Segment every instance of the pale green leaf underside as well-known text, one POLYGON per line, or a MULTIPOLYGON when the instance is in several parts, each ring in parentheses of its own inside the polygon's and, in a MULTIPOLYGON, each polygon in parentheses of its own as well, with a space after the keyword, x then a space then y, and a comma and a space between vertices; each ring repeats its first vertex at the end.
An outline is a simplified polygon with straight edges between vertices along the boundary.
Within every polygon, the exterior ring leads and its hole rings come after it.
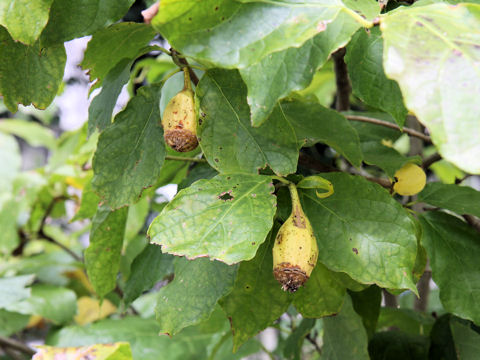
POLYGON ((335 189, 335 193, 326 199, 319 199, 316 195, 314 190, 301 190, 301 196, 304 209, 312 224, 319 246, 319 260, 332 270, 346 273, 355 280, 364 283, 375 283, 382 287, 403 289, 404 288, 415 289, 412 277, 412 272, 415 263, 417 243, 414 224, 400 204, 393 199, 385 189, 360 177, 341 173, 326 173, 320 175, 330 181, 335 189))
POLYGON ((243 68, 256 62, 267 54, 293 47, 301 46, 308 39, 325 30, 327 24, 334 20, 344 6, 340 0, 329 0, 305 1, 301 3, 285 1, 253 1, 207 0, 199 2, 192 0, 185 1, 165 0, 160 3, 160 9, 158 14, 153 20, 152 24, 175 48, 184 54, 219 67, 234 68, 243 68), (257 20, 252 26, 252 18, 257 20))
POLYGON ((2 0, 0 3, 0 24, 7 28, 12 38, 25 44, 30 45, 36 41, 40 35, 48 20, 50 7, 53 1, 54 0, 39 0, 35 1, 27 0, 2 0))
POLYGON ((299 48, 291 48, 273 53, 266 56, 255 64, 240 70, 240 74, 248 89, 248 95, 247 99, 251 110, 251 121, 253 126, 258 126, 264 122, 273 110, 278 100, 286 96, 292 91, 304 89, 310 84, 317 68, 321 67, 327 60, 331 53, 348 42, 352 35, 360 26, 354 19, 344 12, 340 12, 333 22, 328 25, 325 31, 308 40, 299 48))
POLYGON ((25 287, 32 283, 34 279, 34 275, 24 275, 22 276, 10 277, 6 277, 0 278, 0 294, 3 294, 0 298, 0 308, 4 308, 10 304, 15 303, 19 301, 29 297, 31 293, 31 289, 25 287))
POLYGON ((480 88, 480 5, 470 4, 459 4, 454 6, 440 3, 425 6, 406 8, 390 13, 381 19, 381 28, 384 39, 384 63, 386 75, 399 83, 407 108, 415 113, 420 121, 429 129, 434 143, 443 157, 467 172, 480 174, 480 116, 480 103, 478 99, 480 88))
POLYGON ((205 256, 231 264, 250 259, 254 256, 259 246, 265 239, 272 226, 276 207, 276 202, 270 177, 257 175, 219 175, 209 180, 199 180, 188 188, 181 190, 162 212, 151 224, 148 233, 152 242, 162 245, 163 252, 186 256, 191 259, 205 256))
POLYGON ((298 156, 298 150, 296 138, 293 129, 284 118, 273 115, 259 127, 252 127, 250 120, 250 111, 246 100, 247 90, 237 71, 229 70, 214 69, 209 71, 204 75, 197 88, 196 93, 201 112, 200 125, 198 131, 200 145, 210 165, 222 173, 256 173, 268 165, 277 175, 286 175, 296 171, 298 156))
POLYGON ((480 324, 480 271, 478 265, 478 260, 480 256, 480 246, 478 233, 468 225, 456 217, 438 212, 423 213, 420 219, 423 227, 422 244, 427 251, 432 271, 432 276, 440 291, 440 300, 447 311, 480 324))

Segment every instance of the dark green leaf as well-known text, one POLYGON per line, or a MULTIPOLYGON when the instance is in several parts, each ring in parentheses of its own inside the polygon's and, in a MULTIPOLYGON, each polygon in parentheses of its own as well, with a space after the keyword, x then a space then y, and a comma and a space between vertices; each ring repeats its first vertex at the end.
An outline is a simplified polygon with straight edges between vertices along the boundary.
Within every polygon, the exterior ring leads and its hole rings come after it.
POLYGON ((91 181, 90 179, 85 185, 83 189, 81 199, 80 206, 74 217, 73 217, 71 221, 75 221, 92 218, 95 214, 97 210, 99 204, 101 200, 99 196, 93 191, 91 181))
POLYGON ((60 84, 62 80, 66 59, 66 55, 63 44, 46 47, 41 46, 38 42, 30 46, 24 45, 13 40, 5 29, 0 26, 0 52, 2 55, 0 58, 0 93, 3 97, 3 101, 10 111, 17 112, 17 104, 31 105, 31 103, 36 107, 40 109, 45 109, 52 101, 57 93, 60 84))
POLYGON ((274 232, 271 233, 270 240, 265 242, 258 250, 255 258, 247 262, 242 262, 239 268, 233 291, 219 302, 230 320, 234 342, 234 346, 233 350, 235 351, 251 337, 270 325, 286 311, 289 305, 292 300, 292 296, 282 290, 280 285, 273 276, 272 239, 274 232))
POLYGON ((158 122, 160 117, 158 108, 159 94, 160 89, 156 86, 140 88, 136 96, 131 99, 125 109, 115 117, 115 122, 108 128, 102 132, 99 138, 98 145, 93 161, 93 167, 95 175, 92 182, 93 189, 97 191, 103 197, 110 207, 116 208, 136 202, 144 189, 152 185, 159 175, 164 160, 165 152, 162 129, 158 122))
POLYGON ((298 101, 284 101, 274 111, 271 118, 275 116, 285 118, 295 131, 299 146, 303 146, 307 141, 310 146, 315 143, 320 142, 325 143, 341 154, 354 165, 360 166, 362 159, 362 153, 358 136, 350 124, 342 115, 335 111, 326 108, 318 104, 305 103, 298 101))
POLYGON ((10 304, 15 303, 27 298, 31 296, 31 289, 26 287, 34 281, 34 275, 22 275, 24 276, 6 277, 0 278, 0 294, 3 294, 0 298, 0 308, 4 308, 10 304))
POLYGON ((440 289, 440 298, 445 309, 450 312, 461 317, 480 323, 480 279, 478 275, 478 260, 480 256, 480 245, 478 232, 456 217, 441 212, 428 212, 419 217, 423 227, 423 235, 422 242, 429 256, 433 279, 440 289))
POLYGON ((294 305, 303 317, 312 318, 318 318, 329 315, 335 314, 339 312, 344 300, 346 289, 328 269, 318 261, 309 279, 302 288, 297 291, 294 296, 294 305))
POLYGON ((473 189, 467 186, 460 186, 452 184, 432 183, 428 183, 422 192, 418 193, 418 200, 434 206, 447 209, 455 212, 459 214, 471 214, 480 217, 480 192, 473 189))
POLYGON ((3 25, 8 31, 14 40, 22 42, 25 44, 30 45, 34 43, 40 35, 48 20, 50 8, 53 0, 44 0, 32 2, 29 0, 5 0, 0 3, 0 25, 3 25))
POLYGON ((402 331, 405 333, 415 335, 429 335, 435 321, 435 317, 411 309, 382 307, 378 321, 378 330, 387 330, 392 327, 402 331))
POLYGON ((311 331, 315 324, 316 319, 303 319, 300 323, 288 337, 285 342, 285 345, 283 353, 286 359, 301 360, 302 347, 305 338, 311 331))
POLYGON ((253 126, 259 126, 266 120, 273 110, 278 100, 286 96, 293 91, 303 89, 309 85, 315 73, 314 71, 325 63, 331 53, 348 42, 351 36, 361 26, 351 17, 342 11, 332 23, 328 24, 327 29, 307 41, 299 48, 294 47, 268 55, 255 64, 240 70, 240 74, 248 89, 248 95, 247 99, 251 112, 251 121, 253 126))
POLYGON ((370 29, 368 33, 364 29, 360 29, 354 36, 348 46, 345 58, 345 62, 347 63, 349 76, 352 82, 353 94, 359 97, 362 101, 371 106, 384 111, 392 115, 399 126, 402 127, 408 112, 403 103, 402 95, 398 84, 394 81, 387 78, 384 72, 382 63, 383 49, 383 42, 380 31, 377 27, 370 29))
POLYGON ((363 324, 367 332, 368 337, 370 340, 376 330, 378 320, 380 312, 380 307, 382 299, 382 293, 380 287, 373 285, 362 291, 358 292, 349 291, 349 295, 351 296, 353 305, 355 312, 361 316, 363 324))
POLYGON ((92 101, 89 107, 88 132, 90 134, 97 130, 100 132, 109 126, 112 122, 112 113, 123 86, 128 82, 130 75, 130 69, 133 61, 127 58, 118 62, 117 65, 110 70, 104 79, 101 91, 92 101))
POLYGON ((343 173, 325 173, 320 175, 331 181, 335 189, 335 193, 326 199, 319 199, 313 190, 301 190, 301 198, 306 213, 312 224, 319 246, 319 260, 335 271, 345 272, 355 280, 365 283, 375 283, 383 287, 397 288, 401 289, 408 288, 417 291, 411 277, 417 252, 416 247, 415 225, 401 205, 392 198, 385 189, 358 176, 353 176, 343 173))
MULTIPOLYGON (((134 23, 118 23, 95 33, 89 43, 81 65, 85 69, 90 69, 89 74, 92 81, 98 78, 96 86, 101 84, 111 70, 123 59, 128 59, 132 60, 136 57, 141 54, 142 50, 154 36, 154 30, 149 26, 144 24, 134 23)), ((133 0, 121 0, 120 2, 130 2, 133 0)), ((117 68, 119 75, 122 69, 117 68)), ((112 82, 114 80, 112 72, 112 82)))
POLYGON ((169 274, 173 273, 173 256, 168 254, 163 254, 161 251, 160 246, 151 244, 149 244, 135 259, 132 264, 131 274, 125 286, 124 293, 124 299, 126 304, 129 304, 145 291, 150 289, 159 281, 169 274))
POLYGON ((164 252, 195 258, 205 256, 231 264, 253 258, 258 248, 264 241, 273 224, 273 217, 275 213, 275 196, 271 194, 273 187, 270 177, 257 175, 219 175, 209 180, 199 180, 188 188, 180 191, 151 224, 148 233, 153 243, 161 244, 164 252))
POLYGON ((480 32, 471 30, 480 28, 480 5, 470 4, 459 4, 454 6, 442 3, 411 7, 401 7, 395 11, 387 13, 381 20, 381 28, 384 41, 384 66, 386 75, 399 83, 406 105, 428 129, 436 146, 443 157, 465 171, 480 174, 480 147, 477 135, 480 131, 480 102, 476 101, 476 94, 480 93, 480 52, 478 46, 480 42, 480 32))
POLYGON ((445 314, 437 319, 431 331, 430 336, 430 341, 431 343, 429 353, 429 359, 437 359, 454 360, 458 360, 455 347, 450 325, 451 321, 454 317, 452 314, 445 314))
POLYGON ((173 336, 187 326, 197 324, 203 320, 208 319, 220 298, 227 294, 232 290, 237 270, 237 266, 229 266, 223 263, 216 261, 212 261, 206 258, 202 258, 194 260, 188 260, 184 258, 176 258, 174 262, 175 272, 175 276, 173 281, 158 292, 158 301, 155 309, 157 320, 160 325, 160 333, 166 333, 173 336))
POLYGON ((189 0, 180 2, 169 0, 161 2, 158 15, 154 18, 152 24, 169 42, 176 49, 184 54, 220 67, 234 67, 243 68, 256 62, 267 54, 292 47, 299 47, 308 39, 325 30, 328 23, 334 20, 344 6, 340 1, 309 1, 305 3, 289 2, 271 2, 246 0, 235 2, 227 0, 207 0, 200 2, 189 0), (258 21, 252 27, 251 20, 260 16, 263 21, 258 21))
MULTIPOLYGON (((82 36, 91 34, 101 28, 113 23, 121 18, 127 11, 135 0, 87 0, 81 1, 59 0, 55 0, 50 10, 50 18, 44 31, 41 36, 42 43, 47 44, 61 43, 82 36)), ((119 40, 126 40, 124 38, 119 40)))
POLYGON ((368 342, 366 330, 363 326, 361 317, 355 312, 352 305, 352 301, 349 295, 346 295, 342 308, 339 314, 329 317, 323 318, 324 327, 322 359, 328 360, 331 359, 354 359, 356 360, 369 359, 367 348, 368 342))
POLYGON ((77 309, 76 304, 76 294, 71 290, 66 288, 42 284, 36 284, 31 287, 31 296, 21 301, 12 304, 8 306, 7 310, 24 314, 37 315, 47 318, 57 324, 62 324, 71 320, 75 314, 77 309))
POLYGON ((250 111, 246 100, 247 90, 237 71, 215 69, 207 72, 201 80, 196 90, 196 94, 202 114, 200 120, 198 135, 201 147, 210 165, 220 172, 227 173, 255 173, 268 165, 277 175, 285 175, 295 172, 298 158, 298 149, 294 131, 284 118, 274 113, 261 127, 253 128, 250 121, 250 111))
POLYGON ((471 328, 469 324, 461 322, 455 318, 450 321, 450 326, 455 345, 456 350, 459 359, 466 360, 473 360, 477 359, 480 352, 480 334, 471 328))
POLYGON ((180 182, 178 186, 178 190, 186 188, 192 185, 196 181, 202 179, 210 179, 217 175, 218 175, 217 171, 211 167, 207 164, 203 163, 200 163, 196 165, 189 171, 187 176, 180 182))
POLYGON ((90 234, 90 244, 85 253, 85 262, 88 276, 98 296, 102 298, 115 288, 117 275, 119 267, 122 246, 123 242, 127 212, 128 208, 123 208, 112 212, 106 205, 101 205, 92 221, 92 228, 90 234))
MULTIPOLYGON (((428 359, 429 345, 429 340, 427 337, 415 335, 407 334, 400 331, 388 331, 375 334, 368 347, 371 360, 382 360, 386 359, 391 360, 403 360, 407 359, 412 360, 424 360, 428 359)), ((443 356, 441 359, 445 359, 443 356)))

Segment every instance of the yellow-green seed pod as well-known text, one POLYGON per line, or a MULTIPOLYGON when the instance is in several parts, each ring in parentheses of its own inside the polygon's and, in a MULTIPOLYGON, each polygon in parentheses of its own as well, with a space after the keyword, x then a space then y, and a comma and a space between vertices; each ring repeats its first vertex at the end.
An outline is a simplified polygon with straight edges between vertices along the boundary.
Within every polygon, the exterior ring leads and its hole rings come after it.
POLYGON ((312 227, 301 206, 295 185, 291 184, 289 186, 292 202, 292 213, 278 231, 273 249, 273 270, 275 278, 282 284, 282 289, 290 292, 294 292, 307 281, 313 270, 316 264, 318 256, 318 245, 312 227))
POLYGON ((179 152, 186 152, 194 150, 198 145, 198 141, 196 136, 197 132, 197 119, 195 107, 194 93, 191 88, 188 69, 184 68, 185 80, 185 87, 169 101, 166 107, 161 121, 164 131, 164 139, 168 146, 179 152))

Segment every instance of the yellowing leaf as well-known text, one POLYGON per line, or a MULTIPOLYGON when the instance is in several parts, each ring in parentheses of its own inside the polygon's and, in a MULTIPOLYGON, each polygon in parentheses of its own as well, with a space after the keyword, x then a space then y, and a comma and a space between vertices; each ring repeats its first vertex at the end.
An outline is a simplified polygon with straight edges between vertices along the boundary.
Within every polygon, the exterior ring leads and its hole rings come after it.
POLYGON ((95 292, 92 286, 85 273, 82 269, 76 269, 76 270, 64 272, 64 275, 70 279, 75 279, 79 281, 85 288, 87 290, 91 293, 94 294, 95 292))
POLYGON ((100 307, 99 300, 89 297, 85 296, 80 298, 79 298, 77 302, 78 312, 74 319, 76 323, 80 325, 84 325, 104 318, 115 312, 116 312, 116 307, 109 301, 105 299, 100 307))
POLYGON ((129 360, 133 359, 129 343, 125 342, 117 342, 119 343, 107 344, 97 344, 89 346, 64 348, 47 346, 36 346, 39 350, 31 360, 113 360, 129 360))
POLYGON ((78 181, 79 180, 75 178, 70 176, 67 176, 65 179, 66 184, 71 186, 80 190, 83 190, 84 185, 83 183, 78 181))
POLYGON ((42 316, 38 315, 32 315, 29 320, 27 326, 26 324, 26 328, 33 328, 37 327, 41 328, 45 326, 44 318, 42 316))

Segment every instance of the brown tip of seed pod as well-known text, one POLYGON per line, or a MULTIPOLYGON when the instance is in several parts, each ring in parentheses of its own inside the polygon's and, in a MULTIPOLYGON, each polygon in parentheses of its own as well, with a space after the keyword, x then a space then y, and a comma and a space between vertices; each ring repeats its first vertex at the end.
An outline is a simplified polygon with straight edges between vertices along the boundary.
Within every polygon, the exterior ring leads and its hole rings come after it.
POLYGON ((174 130, 169 130, 165 132, 164 137, 166 144, 176 151, 181 152, 188 152, 194 150, 198 145, 198 141, 196 135, 190 131, 186 129, 172 129, 174 130))
POLYGON ((309 278, 304 271, 300 269, 300 267, 293 265, 289 263, 280 263, 274 270, 274 276, 282 285, 282 289, 289 292, 293 293, 306 282, 309 278))

